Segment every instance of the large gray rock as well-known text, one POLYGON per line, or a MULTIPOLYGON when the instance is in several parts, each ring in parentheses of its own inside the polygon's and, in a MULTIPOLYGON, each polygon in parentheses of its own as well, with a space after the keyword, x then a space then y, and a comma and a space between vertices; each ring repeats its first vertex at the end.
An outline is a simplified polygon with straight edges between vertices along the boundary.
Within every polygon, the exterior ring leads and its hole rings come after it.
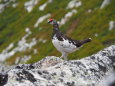
POLYGON ((57 57, 51 56, 47 57, 36 63, 32 64, 21 64, 16 66, 10 70, 5 73, 7 74, 1 74, 0 77, 1 83, 0 81, 0 86, 37 86, 98 86, 99 83, 103 81, 101 80, 112 71, 115 69, 115 45, 113 45, 99 52, 98 53, 80 60, 76 60, 64 61, 61 59, 57 57))

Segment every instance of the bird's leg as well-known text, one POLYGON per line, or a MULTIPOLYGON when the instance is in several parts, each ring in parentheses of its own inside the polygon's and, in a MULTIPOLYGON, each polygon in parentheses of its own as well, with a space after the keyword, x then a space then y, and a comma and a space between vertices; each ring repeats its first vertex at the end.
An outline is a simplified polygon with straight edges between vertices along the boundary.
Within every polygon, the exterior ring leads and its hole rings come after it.
POLYGON ((65 54, 64 59, 65 61, 69 60, 67 58, 68 54, 65 54))
POLYGON ((62 59, 63 57, 63 53, 60 58, 62 59))
POLYGON ((61 58, 60 56, 61 60, 63 57, 65 61, 69 60, 67 58, 68 54, 64 52, 64 54, 63 52, 61 58))

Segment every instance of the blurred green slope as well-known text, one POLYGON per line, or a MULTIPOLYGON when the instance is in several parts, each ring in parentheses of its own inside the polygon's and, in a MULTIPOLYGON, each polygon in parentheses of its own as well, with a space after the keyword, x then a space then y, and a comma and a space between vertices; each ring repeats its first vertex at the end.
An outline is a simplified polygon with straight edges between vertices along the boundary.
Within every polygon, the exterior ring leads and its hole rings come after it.
MULTIPOLYGON (((50 55, 59 56, 61 55, 53 46, 51 42, 52 28, 52 26, 48 24, 47 25, 47 20, 43 21, 38 27, 34 28, 34 25, 39 17, 40 17, 47 14, 47 13, 51 13, 51 17, 59 21, 60 21, 63 16, 68 12, 70 11, 70 9, 66 9, 67 5, 68 4, 70 0, 53 0, 53 3, 49 3, 46 7, 44 11, 41 11, 38 9, 40 5, 41 5, 47 1, 48 0, 42 0, 33 8, 32 12, 28 13, 25 9, 23 4, 29 0, 18 0, 17 2, 19 3, 17 7, 15 8, 11 8, 13 7, 9 6, 1 13, 0 14, 0 52, 2 52, 9 44, 13 42, 15 44, 14 48, 16 46, 18 41, 26 34, 25 29, 25 28, 29 27, 32 32, 32 33, 27 39, 29 42, 33 37, 36 38, 38 40, 41 38, 47 40, 46 43, 43 43, 38 41, 36 45, 31 49, 29 51, 29 49, 23 52, 16 53, 15 55, 8 59, 7 58, 7 62, 10 64, 13 64, 17 57, 20 57, 26 55, 30 55, 33 57, 26 63, 32 63, 37 61, 41 59, 46 56, 50 55), (35 49, 37 49, 38 53, 36 54, 33 53, 34 48, 35 49)), ((82 1, 82 5, 79 7, 73 9, 77 9, 77 13, 72 16, 66 23, 60 27, 60 30, 67 35, 73 38, 73 39, 77 39, 79 40, 91 37, 93 42, 86 44, 77 51, 73 53, 68 56, 69 59, 79 59, 97 52, 102 49, 110 45, 115 44, 115 27, 113 30, 109 31, 109 22, 111 21, 115 21, 115 0, 112 0, 111 4, 107 5, 105 8, 101 9, 100 8, 101 5, 103 0, 91 0, 85 1, 87 0, 80 0, 82 1), (88 10, 91 10, 91 12, 88 12, 88 10), (97 34, 98 34, 98 36, 94 36, 97 34)))

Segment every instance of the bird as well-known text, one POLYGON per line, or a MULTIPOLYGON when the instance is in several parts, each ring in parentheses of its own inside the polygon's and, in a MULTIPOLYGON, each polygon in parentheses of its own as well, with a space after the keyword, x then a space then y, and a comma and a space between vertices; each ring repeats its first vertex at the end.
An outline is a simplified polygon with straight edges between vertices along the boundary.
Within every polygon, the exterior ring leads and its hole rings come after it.
POLYGON ((76 51, 83 45, 89 42, 91 42, 92 39, 91 38, 87 38, 83 40, 76 40, 72 39, 69 37, 68 37, 65 35, 60 31, 58 22, 54 19, 48 19, 48 23, 52 25, 53 27, 52 42, 55 48, 62 54, 60 58, 62 59, 62 57, 65 61, 69 60, 67 58, 68 54, 69 54, 76 51))

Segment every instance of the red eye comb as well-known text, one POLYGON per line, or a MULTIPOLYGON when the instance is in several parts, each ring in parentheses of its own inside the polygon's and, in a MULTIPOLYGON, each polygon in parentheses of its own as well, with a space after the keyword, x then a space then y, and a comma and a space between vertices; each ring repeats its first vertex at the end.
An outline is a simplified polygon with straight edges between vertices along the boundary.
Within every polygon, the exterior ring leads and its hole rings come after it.
POLYGON ((53 19, 49 19, 49 21, 53 21, 53 19))

